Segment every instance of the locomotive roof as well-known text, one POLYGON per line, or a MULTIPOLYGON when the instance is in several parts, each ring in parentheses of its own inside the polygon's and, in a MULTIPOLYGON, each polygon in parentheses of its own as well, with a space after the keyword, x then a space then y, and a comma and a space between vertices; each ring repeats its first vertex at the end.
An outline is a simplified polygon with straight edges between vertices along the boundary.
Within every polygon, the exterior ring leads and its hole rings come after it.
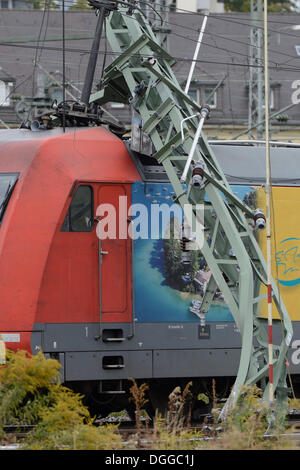
MULTIPOLYGON (((230 184, 245 185, 262 185, 266 182, 265 145, 260 143, 243 142, 233 141, 223 142, 211 141, 210 145, 227 179, 230 184)), ((272 184, 280 186, 300 186, 300 145, 284 143, 272 142, 270 150, 271 170, 272 184)), ((135 161, 143 179, 151 181, 160 181, 167 182, 167 177, 163 167, 150 158, 145 158, 137 154, 130 152, 135 161)))
MULTIPOLYGON (((27 140, 38 139, 43 139, 59 135, 64 131, 60 128, 57 129, 38 131, 35 132, 28 129, 4 129, 0 130, 0 143, 7 142, 14 142, 27 140)), ((70 131, 67 128, 66 131, 70 131)))
POLYGON ((49 130, 32 131, 27 129, 12 129, 0 131, 0 172, 10 172, 17 171, 21 173, 30 169, 34 170, 32 177, 41 177, 44 172, 53 172, 64 176, 68 181, 81 180, 121 181, 126 182, 139 180, 140 177, 132 161, 129 157, 124 143, 116 136, 102 127, 87 127, 83 128, 66 128, 64 133, 62 127, 49 130), (36 172, 39 167, 39 174, 36 172))
POLYGON ((4 142, 15 142, 33 140, 40 139, 44 140, 54 138, 72 133, 76 133, 86 131, 91 131, 97 129, 105 130, 103 131, 106 133, 101 135, 102 140, 105 134, 107 138, 115 139, 116 137, 102 127, 95 127, 65 128, 65 133, 61 127, 47 130, 41 129, 42 130, 33 131, 29 129, 22 128, 14 129, 0 129, 0 144, 4 142))
MULTIPOLYGON (((228 141, 228 143, 211 141, 210 144, 230 184, 250 184, 257 185, 264 184, 266 175, 265 168, 265 146, 249 142, 228 141)), ((68 134, 72 134, 72 139, 81 140, 81 136, 85 140, 89 138, 94 141, 100 139, 122 144, 120 139, 101 127, 92 128, 66 128, 64 133, 62 128, 56 128, 49 130, 32 131, 28 129, 8 129, 0 130, 0 148, 3 144, 34 141, 37 148, 45 141, 50 142, 54 139, 60 139, 64 137, 69 139, 68 134)), ((300 145, 272 143, 270 152, 272 181, 273 185, 300 186, 300 145)), ((157 164, 153 159, 146 159, 142 156, 130 151, 130 145, 126 146, 142 179, 154 181, 168 181, 163 166, 157 164)))
MULTIPOLYGON (((266 159, 265 155, 266 151, 265 146, 233 145, 220 145, 212 145, 215 154, 229 182, 233 184, 244 184, 261 185, 265 183, 266 179, 266 159)), ((271 146, 270 150, 271 172, 272 184, 283 186, 299 186, 300 182, 300 147, 276 146, 271 146)))

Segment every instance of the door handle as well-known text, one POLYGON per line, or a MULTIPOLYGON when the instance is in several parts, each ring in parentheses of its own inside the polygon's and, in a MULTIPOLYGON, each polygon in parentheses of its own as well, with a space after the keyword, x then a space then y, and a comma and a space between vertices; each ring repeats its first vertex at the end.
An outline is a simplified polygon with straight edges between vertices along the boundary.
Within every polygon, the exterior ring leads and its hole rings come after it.
POLYGON ((102 264, 103 256, 104 255, 110 254, 109 253, 108 251, 104 251, 100 249, 99 256, 100 254, 99 258, 100 260, 100 264, 102 264))

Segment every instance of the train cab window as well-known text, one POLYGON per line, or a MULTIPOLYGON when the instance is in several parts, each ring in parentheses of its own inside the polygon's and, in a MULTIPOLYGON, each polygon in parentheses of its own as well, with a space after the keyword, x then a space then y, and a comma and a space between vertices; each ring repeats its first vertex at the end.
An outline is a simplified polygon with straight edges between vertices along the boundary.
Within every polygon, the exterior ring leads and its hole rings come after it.
POLYGON ((93 228, 93 190, 91 186, 85 185, 79 186, 71 203, 62 227, 62 231, 71 232, 90 232, 93 228))
POLYGON ((11 195, 18 178, 19 174, 17 173, 8 173, 4 174, 0 174, 0 225, 1 225, 5 211, 9 201, 11 195))

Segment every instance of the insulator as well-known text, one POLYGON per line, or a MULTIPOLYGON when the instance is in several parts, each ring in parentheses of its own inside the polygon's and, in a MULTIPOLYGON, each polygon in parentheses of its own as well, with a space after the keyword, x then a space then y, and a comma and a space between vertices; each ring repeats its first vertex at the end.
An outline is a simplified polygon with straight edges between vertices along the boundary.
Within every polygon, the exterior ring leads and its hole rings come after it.
POLYGON ((258 209, 257 208, 254 212, 254 216, 253 218, 255 226, 255 229, 260 230, 261 230, 265 229, 266 225, 266 219, 264 214, 262 210, 258 209))
POLYGON ((35 120, 31 122, 31 126, 30 126, 32 131, 37 131, 46 129, 46 128, 43 124, 43 123, 38 120, 35 120))
POLYGON ((147 59, 148 64, 152 66, 154 66, 156 62, 156 59, 152 57, 151 57, 147 59))
POLYGON ((209 105, 205 104, 207 105, 203 105, 200 112, 201 117, 206 119, 209 115, 211 110, 209 106, 209 105))
POLYGON ((195 166, 192 173, 192 184, 194 187, 202 189, 204 185, 203 183, 204 171, 204 166, 203 162, 197 162, 195 165, 195 166))

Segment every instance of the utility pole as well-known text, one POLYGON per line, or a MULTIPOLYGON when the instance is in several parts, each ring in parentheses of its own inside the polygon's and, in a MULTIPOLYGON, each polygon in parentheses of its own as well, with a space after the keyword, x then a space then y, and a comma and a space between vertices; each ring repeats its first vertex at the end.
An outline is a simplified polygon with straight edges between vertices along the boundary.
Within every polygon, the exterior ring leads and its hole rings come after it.
POLYGON ((271 174, 270 157, 269 134, 269 91, 268 68, 268 29, 267 6, 267 0, 264 0, 264 68, 265 90, 265 130, 266 152, 266 217, 267 239, 267 278, 268 300, 268 348, 269 370, 269 401, 271 406, 273 405, 274 395, 273 370, 273 336, 272 329, 273 331, 272 306, 272 272, 271 265, 272 257, 271 234, 271 174))
MULTIPOLYGON (((95 71, 99 52, 99 48, 102 32, 103 26, 105 19, 109 12, 115 9, 116 5, 109 1, 102 4, 98 11, 98 19, 89 59, 84 83, 81 96, 81 101, 86 104, 89 104, 89 100, 92 88, 95 71)), ((89 1, 90 5, 94 6, 92 1, 89 1)))
POLYGON ((263 136, 263 125, 257 125, 259 123, 263 122, 264 118, 264 106, 263 108, 264 98, 263 71, 263 47, 262 8, 262 0, 250 0, 251 14, 250 46, 249 57, 250 55, 249 66, 249 91, 248 114, 248 129, 251 129, 248 134, 248 138, 251 139, 255 138, 255 137, 251 131, 256 126, 257 132, 256 138, 261 139, 263 136))
POLYGON ((95 70, 98 56, 99 47, 103 26, 105 15, 105 6, 102 6, 99 10, 98 19, 95 34, 93 41, 92 48, 90 54, 87 70, 82 92, 81 99, 83 103, 88 104, 91 92, 95 70))

